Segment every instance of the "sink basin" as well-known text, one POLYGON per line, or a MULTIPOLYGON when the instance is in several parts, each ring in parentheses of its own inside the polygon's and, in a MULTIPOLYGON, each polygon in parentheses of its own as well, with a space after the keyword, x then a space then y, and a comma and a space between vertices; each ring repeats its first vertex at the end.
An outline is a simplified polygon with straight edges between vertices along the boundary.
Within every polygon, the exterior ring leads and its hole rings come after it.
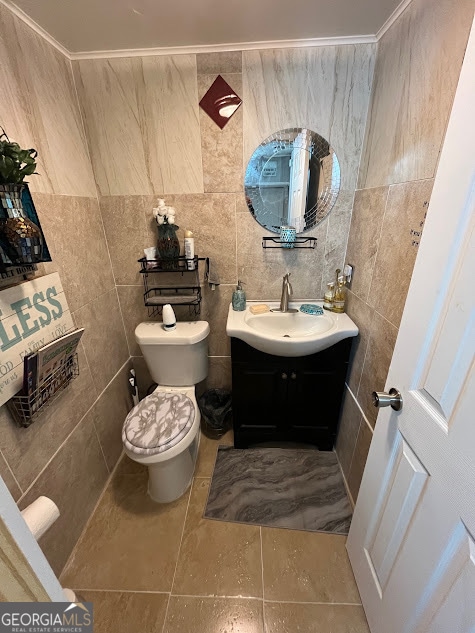
MULTIPOLYGON (((358 328, 347 314, 339 314, 325 311, 323 315, 311 315, 300 312, 292 313, 267 312, 262 314, 254 315, 249 308, 254 304, 266 303, 271 308, 278 308, 280 303, 276 302, 255 301, 257 302, 247 302, 245 311, 234 311, 230 305, 228 315, 226 331, 228 335, 242 340, 254 348, 265 353, 278 356, 295 357, 310 355, 325 349, 346 338, 356 336, 358 332, 358 328)), ((299 309, 303 303, 315 303, 322 306, 322 302, 314 301, 291 302, 290 307, 299 309)))

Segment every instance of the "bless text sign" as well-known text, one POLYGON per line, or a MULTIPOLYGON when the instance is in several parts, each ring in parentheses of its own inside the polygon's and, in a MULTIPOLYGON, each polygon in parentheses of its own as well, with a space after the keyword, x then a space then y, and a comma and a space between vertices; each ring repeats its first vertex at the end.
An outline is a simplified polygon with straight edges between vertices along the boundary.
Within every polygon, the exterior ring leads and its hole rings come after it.
POLYGON ((2 405, 20 390, 23 384, 23 357, 71 330, 74 326, 58 272, 13 287, 0 292, 0 405, 2 405))

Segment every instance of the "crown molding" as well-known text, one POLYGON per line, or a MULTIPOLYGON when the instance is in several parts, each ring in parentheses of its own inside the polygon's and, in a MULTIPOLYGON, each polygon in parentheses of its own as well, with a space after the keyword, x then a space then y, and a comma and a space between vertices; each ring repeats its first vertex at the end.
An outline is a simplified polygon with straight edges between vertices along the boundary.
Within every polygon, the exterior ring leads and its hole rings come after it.
POLYGON ((409 5, 411 4, 412 0, 402 0, 401 2, 378 31, 375 37, 378 42, 383 36, 397 20, 402 14, 409 5))
POLYGON ((163 55, 193 54, 238 51, 274 49, 333 46, 376 43, 376 37, 372 35, 362 35, 358 36, 346 36, 327 38, 320 38, 250 42, 244 42, 210 45, 166 47, 93 51, 69 53, 71 60, 77 60, 111 58, 156 56, 163 55))
POLYGON ((393 12, 376 34, 319 38, 249 42, 242 42, 213 45, 183 46, 133 49, 120 49, 78 52, 71 52, 21 9, 10 0, 0 0, 0 4, 5 6, 16 16, 61 53, 70 60, 79 60, 113 58, 130 57, 140 57, 166 55, 190 54, 275 49, 334 46, 377 43, 402 14, 413 0, 403 0, 393 12))
POLYGON ((9 0, 0 0, 0 4, 6 7, 17 17, 55 48, 61 53, 69 59, 71 59, 71 55, 69 51, 43 28, 21 9, 9 0))

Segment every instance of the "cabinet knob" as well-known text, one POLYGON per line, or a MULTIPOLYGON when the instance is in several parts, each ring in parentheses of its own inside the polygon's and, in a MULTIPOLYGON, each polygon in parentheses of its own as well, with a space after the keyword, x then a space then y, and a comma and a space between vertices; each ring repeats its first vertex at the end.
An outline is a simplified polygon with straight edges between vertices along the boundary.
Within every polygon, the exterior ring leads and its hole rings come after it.
POLYGON ((294 380, 298 377, 297 376, 296 372, 292 372, 291 375, 291 379, 294 380))
POLYGON ((281 378, 284 380, 286 380, 288 376, 287 375, 286 373, 282 373, 281 378))

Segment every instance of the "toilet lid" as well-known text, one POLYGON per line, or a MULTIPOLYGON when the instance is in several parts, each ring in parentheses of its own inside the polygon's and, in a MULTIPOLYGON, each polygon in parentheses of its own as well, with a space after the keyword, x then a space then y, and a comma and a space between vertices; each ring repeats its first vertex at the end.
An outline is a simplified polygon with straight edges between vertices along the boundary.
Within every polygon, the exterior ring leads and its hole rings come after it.
POLYGON ((130 450, 138 454, 147 455, 154 455, 165 451, 171 448, 184 438, 192 427, 195 416, 195 409, 192 401, 186 394, 171 392, 155 392, 145 398, 130 411, 123 425, 122 438, 125 446, 130 450))

